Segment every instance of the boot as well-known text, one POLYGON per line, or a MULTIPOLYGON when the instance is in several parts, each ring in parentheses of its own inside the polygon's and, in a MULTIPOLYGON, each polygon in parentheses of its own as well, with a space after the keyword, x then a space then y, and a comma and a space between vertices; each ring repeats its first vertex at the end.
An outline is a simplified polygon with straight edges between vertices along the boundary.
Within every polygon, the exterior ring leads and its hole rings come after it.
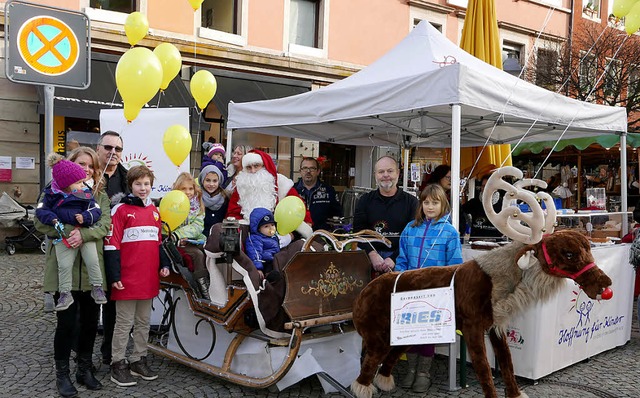
POLYGON ((399 387, 406 389, 411 388, 414 382, 415 378, 418 359, 418 353, 406 353, 407 363, 407 370, 405 376, 401 379, 399 387))
POLYGON ((416 377, 412 387, 414 392, 418 393, 422 393, 426 392, 429 388, 431 384, 430 375, 430 370, 433 358, 433 357, 418 356, 418 360, 416 377))
POLYGON ((55 360, 56 372, 56 386, 58 391, 61 396, 66 398, 71 397, 75 397, 78 393, 77 389, 74 386, 70 378, 69 360, 55 360))
POLYGON ((111 380, 116 384, 121 387, 126 387, 133 386, 137 384, 136 380, 130 372, 129 364, 124 359, 117 362, 111 364, 111 380))
POLYGON ((76 373, 76 380, 80 385, 84 385, 88 390, 99 390, 103 387, 101 383, 95 377, 93 373, 93 367, 92 358, 91 354, 81 353, 78 357, 78 361, 76 373))
POLYGON ((202 298, 208 301, 211 301, 209 293, 210 282, 208 274, 207 276, 200 277, 196 279, 200 292, 202 298))

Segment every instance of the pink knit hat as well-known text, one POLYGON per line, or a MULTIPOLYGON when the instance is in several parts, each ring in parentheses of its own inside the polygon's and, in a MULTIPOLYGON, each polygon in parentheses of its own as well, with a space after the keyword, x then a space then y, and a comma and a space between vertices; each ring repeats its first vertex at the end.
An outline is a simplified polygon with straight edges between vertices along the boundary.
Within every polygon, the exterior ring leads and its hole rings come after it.
POLYGON ((226 152, 224 147, 222 144, 218 143, 213 143, 207 154, 210 158, 214 153, 221 153, 224 158, 226 152))
POLYGON ((47 157, 47 161, 52 170, 52 176, 59 188, 63 190, 67 188, 74 183, 86 180, 86 174, 83 168, 79 165, 62 157, 62 156, 54 152, 47 157))

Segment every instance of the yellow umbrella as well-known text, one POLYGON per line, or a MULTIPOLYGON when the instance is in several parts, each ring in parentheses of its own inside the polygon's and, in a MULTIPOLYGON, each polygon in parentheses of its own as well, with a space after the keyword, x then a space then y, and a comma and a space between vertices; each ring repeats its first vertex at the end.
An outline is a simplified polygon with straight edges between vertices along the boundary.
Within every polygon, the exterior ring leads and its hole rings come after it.
MULTIPOLYGON (((469 0, 463 28, 460 47, 464 50, 478 58, 502 70, 501 45, 494 0, 469 0)), ((468 175, 476 159, 480 157, 471 177, 481 176, 493 168, 501 166, 502 162, 506 159, 505 166, 512 166, 509 143, 502 145, 494 145, 486 147, 480 156, 481 147, 467 148, 461 148, 461 162, 460 169, 464 174, 468 175)))

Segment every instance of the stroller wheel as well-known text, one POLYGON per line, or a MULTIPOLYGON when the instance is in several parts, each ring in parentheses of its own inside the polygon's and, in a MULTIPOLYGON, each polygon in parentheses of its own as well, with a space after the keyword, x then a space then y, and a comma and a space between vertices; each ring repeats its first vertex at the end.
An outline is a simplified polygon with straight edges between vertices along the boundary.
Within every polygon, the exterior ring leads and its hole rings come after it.
POLYGON ((44 255, 45 253, 46 255, 46 239, 43 239, 40 245, 40 249, 44 255))
POLYGON ((5 249, 9 256, 10 255, 14 255, 16 251, 16 248, 14 244, 8 243, 7 242, 5 249))

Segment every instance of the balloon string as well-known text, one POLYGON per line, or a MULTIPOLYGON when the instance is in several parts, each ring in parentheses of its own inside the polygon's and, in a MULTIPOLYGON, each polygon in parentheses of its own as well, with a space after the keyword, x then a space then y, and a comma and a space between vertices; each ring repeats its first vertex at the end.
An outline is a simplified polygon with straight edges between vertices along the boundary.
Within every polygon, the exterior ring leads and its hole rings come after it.
POLYGON ((158 99, 156 106, 156 108, 159 108, 160 106, 161 99, 164 95, 164 90, 161 89, 159 92, 158 99))

